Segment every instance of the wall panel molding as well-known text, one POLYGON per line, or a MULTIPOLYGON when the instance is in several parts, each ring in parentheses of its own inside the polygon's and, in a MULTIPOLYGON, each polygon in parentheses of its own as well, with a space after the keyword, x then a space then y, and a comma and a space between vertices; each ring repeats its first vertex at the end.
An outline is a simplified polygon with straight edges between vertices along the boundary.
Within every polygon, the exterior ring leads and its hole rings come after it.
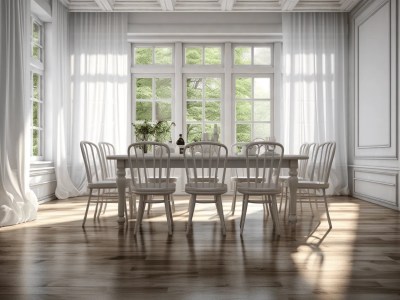
POLYGON ((381 159, 388 159, 397 160, 398 154, 397 121, 398 117, 397 110, 397 67, 396 6, 396 0, 378 0, 373 2, 360 13, 356 15, 354 20, 355 90, 355 108, 354 112, 355 126, 354 154, 356 158, 370 159, 374 160, 381 159))

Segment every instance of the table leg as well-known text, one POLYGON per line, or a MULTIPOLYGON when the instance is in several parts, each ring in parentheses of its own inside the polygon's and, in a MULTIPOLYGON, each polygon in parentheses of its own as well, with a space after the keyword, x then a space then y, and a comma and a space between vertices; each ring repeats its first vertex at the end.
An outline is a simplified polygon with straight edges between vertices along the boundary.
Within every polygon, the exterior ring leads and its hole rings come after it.
POLYGON ((289 176, 290 176, 288 180, 289 184, 290 196, 289 215, 288 219, 289 223, 295 224, 297 220, 296 211, 297 196, 298 176, 297 178, 298 173, 297 168, 298 168, 298 164, 297 160, 295 161, 291 161, 290 163, 289 172, 289 176))
POLYGON ((125 221, 125 216, 124 211, 126 199, 126 175, 125 166, 123 161, 118 161, 117 164, 117 177, 116 181, 118 190, 118 197, 119 195, 118 204, 118 223, 122 225, 125 221))

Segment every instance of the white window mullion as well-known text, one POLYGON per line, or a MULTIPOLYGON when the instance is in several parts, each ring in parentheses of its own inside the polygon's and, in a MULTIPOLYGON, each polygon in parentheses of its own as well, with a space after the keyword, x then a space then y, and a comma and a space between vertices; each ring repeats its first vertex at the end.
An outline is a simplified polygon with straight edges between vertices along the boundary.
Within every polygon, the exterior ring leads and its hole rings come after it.
POLYGON ((233 88, 232 79, 233 81, 232 70, 232 43, 225 43, 224 60, 225 71, 224 82, 224 97, 225 101, 220 105, 224 108, 222 112, 222 117, 224 121, 222 126, 225 128, 222 142, 228 145, 232 145, 234 140, 233 138, 235 133, 234 125, 235 119, 234 111, 235 103, 233 88))
POLYGON ((178 138, 178 134, 183 133, 183 127, 184 121, 186 114, 186 109, 184 106, 185 104, 183 98, 183 78, 182 74, 183 58, 183 47, 182 43, 175 43, 175 114, 176 118, 175 119, 176 126, 175 128, 176 130, 173 142, 175 142, 178 138))

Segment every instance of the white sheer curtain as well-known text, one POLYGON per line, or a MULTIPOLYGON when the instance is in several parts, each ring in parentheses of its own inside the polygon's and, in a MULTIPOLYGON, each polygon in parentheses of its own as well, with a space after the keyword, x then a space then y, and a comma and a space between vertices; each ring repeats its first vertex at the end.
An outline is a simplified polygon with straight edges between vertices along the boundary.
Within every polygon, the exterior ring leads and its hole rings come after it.
POLYGON ((46 93, 49 100, 46 106, 46 124, 52 126, 47 126, 46 134, 47 148, 48 152, 52 154, 52 158, 54 162, 57 181, 57 185, 55 193, 58 199, 63 199, 76 196, 80 193, 75 187, 70 177, 68 170, 68 165, 67 146, 69 142, 71 123, 69 122, 72 109, 70 92, 71 88, 70 61, 68 34, 69 34, 68 10, 57 0, 52 0, 52 23, 48 24, 46 30, 46 54, 48 52, 46 74, 46 93))
POLYGON ((30 30, 30 1, 22 0, 1 0, 0 5, 0 123, 0 226, 7 226, 36 219, 38 205, 36 197, 29 187, 30 130, 29 68, 30 30))
POLYGON ((283 17, 283 100, 281 104, 281 139, 285 147, 285 152, 296 153, 303 142, 314 142, 321 143, 327 141, 335 141, 337 145, 335 159, 330 178, 331 182, 330 194, 348 194, 347 151, 347 69, 348 51, 347 42, 348 30, 347 15, 338 13, 285 13, 283 17))
POLYGON ((125 153, 127 148, 128 138, 128 130, 130 126, 128 104, 129 78, 129 70, 128 59, 129 49, 127 39, 127 14, 121 13, 71 13, 70 18, 70 36, 72 87, 72 109, 71 122, 66 139, 71 139, 67 149, 70 154, 70 173, 73 183, 80 193, 86 192, 86 178, 79 145, 80 141, 87 140, 97 143, 101 141, 111 142, 115 145, 118 152, 125 153))

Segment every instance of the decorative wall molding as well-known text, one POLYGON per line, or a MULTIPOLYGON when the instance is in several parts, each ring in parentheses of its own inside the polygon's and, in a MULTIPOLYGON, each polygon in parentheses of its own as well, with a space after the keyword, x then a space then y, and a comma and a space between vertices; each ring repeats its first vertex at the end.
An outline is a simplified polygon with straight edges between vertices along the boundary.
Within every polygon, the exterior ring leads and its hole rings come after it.
POLYGON ((355 158, 376 160, 379 159, 388 159, 397 160, 398 156, 397 118, 398 120, 397 105, 397 56, 396 52, 397 48, 396 24, 396 1, 392 0, 379 0, 372 2, 355 16, 353 25, 354 29, 355 83, 355 139, 354 150, 355 158), (387 54, 388 58, 387 64, 381 64, 381 69, 375 68, 376 72, 384 72, 383 76, 387 76, 387 81, 383 78, 374 82, 375 86, 371 85, 369 74, 374 74, 371 70, 371 62, 378 61, 372 56, 382 55, 381 60, 385 60, 387 54), (381 39, 388 42, 385 44, 371 44, 371 50, 365 46, 369 41, 366 32, 367 29, 369 34, 374 34, 381 39), (379 22, 378 17, 387 19, 386 14, 388 18, 387 22, 388 28, 381 29, 385 32, 371 32, 371 28, 376 29, 376 24, 368 22, 379 22), (388 94, 386 99, 376 97, 372 97, 373 92, 380 88, 382 95, 388 94), (378 48, 383 51, 377 51, 373 47, 378 48), (360 49, 360 44, 364 44, 362 49, 360 49), (360 71, 368 72, 366 74, 360 72, 360 71), (386 54, 383 50, 388 50, 386 54), (371 92, 367 92, 372 87, 371 92), (360 90, 363 88, 368 90, 360 90), (371 95, 372 98, 367 98, 371 95))
POLYGON ((398 203, 398 172, 375 171, 356 168, 353 171, 353 195, 357 197, 374 201, 374 203, 384 203, 393 207, 397 207, 398 203))

